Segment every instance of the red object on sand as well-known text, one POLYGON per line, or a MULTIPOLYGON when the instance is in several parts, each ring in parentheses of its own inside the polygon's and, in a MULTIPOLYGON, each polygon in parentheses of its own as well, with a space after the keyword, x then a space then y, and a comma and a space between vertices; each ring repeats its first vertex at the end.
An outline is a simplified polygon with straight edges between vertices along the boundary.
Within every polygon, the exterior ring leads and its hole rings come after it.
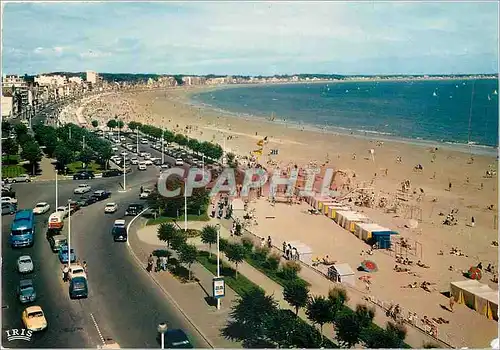
POLYGON ((364 260, 360 265, 363 270, 367 272, 376 272, 378 269, 376 263, 370 260, 364 260))
POLYGON ((480 280, 482 277, 482 270, 475 266, 471 266, 469 270, 468 271, 468 275, 470 279, 476 280, 480 280))

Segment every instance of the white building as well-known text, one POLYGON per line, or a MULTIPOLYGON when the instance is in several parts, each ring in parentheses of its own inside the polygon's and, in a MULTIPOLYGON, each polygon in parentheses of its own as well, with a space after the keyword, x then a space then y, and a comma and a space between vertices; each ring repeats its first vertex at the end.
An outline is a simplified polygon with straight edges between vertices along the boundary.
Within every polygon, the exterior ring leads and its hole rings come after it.
POLYGON ((3 96, 3 94, 2 93, 1 100, 1 114, 2 118, 8 118, 12 116, 13 98, 12 96, 3 96))
POLYGON ((38 83, 39 86, 62 86, 66 84, 67 82, 67 77, 58 75, 49 76, 42 75, 40 76, 35 77, 35 83, 38 83))
POLYGON ((27 82, 21 77, 13 75, 9 76, 4 76, 2 80, 2 85, 6 87, 10 87, 21 88, 27 87, 27 82))
POLYGON ((86 81, 91 83, 92 84, 97 84, 98 80, 98 74, 96 72, 92 71, 86 71, 86 81))
POLYGON ((79 77, 70 77, 69 80, 69 82, 78 84, 79 85, 83 83, 83 79, 79 77))

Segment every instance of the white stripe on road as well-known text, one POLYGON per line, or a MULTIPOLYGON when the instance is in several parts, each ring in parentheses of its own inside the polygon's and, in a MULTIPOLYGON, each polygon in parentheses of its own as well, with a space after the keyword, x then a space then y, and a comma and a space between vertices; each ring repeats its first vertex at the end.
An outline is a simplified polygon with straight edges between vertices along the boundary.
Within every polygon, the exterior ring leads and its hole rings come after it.
POLYGON ((105 345, 105 341, 103 336, 97 323, 95 319, 95 318, 91 312, 90 315, 94 324, 95 327, 101 340, 103 344, 104 345, 105 345))

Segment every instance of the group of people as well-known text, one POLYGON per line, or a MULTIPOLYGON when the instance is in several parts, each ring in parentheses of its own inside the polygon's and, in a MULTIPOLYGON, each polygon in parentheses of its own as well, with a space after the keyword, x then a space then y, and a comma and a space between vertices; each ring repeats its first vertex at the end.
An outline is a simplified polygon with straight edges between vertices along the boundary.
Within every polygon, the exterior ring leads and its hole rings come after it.
POLYGON ((284 255, 287 260, 297 261, 300 260, 299 252, 298 251, 296 247, 292 247, 291 244, 287 244, 286 242, 283 242, 283 249, 284 255))
POLYGON ((148 260, 146 270, 148 272, 152 272, 153 270, 154 265, 155 267, 155 272, 163 271, 167 271, 168 269, 168 260, 166 256, 157 256, 156 261, 156 265, 153 254, 149 254, 151 255, 148 258, 148 260))
MULTIPOLYGON (((69 280, 69 268, 68 264, 64 264, 62 271, 62 274, 63 282, 68 282, 69 280)), ((86 273, 87 273, 87 265, 86 261, 83 261, 83 263, 80 263, 80 260, 77 260, 76 265, 81 265, 86 273)))
POLYGON ((230 203, 229 196, 227 195, 222 195, 217 202, 212 204, 211 213, 211 217, 213 218, 222 219, 223 217, 227 219, 231 217, 232 213, 232 204, 230 203))

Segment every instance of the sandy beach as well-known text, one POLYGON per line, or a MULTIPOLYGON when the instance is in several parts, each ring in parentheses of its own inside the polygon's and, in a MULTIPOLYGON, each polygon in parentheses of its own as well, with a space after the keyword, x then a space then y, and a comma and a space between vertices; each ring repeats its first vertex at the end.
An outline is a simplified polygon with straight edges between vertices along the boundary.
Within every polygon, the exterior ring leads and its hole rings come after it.
MULTIPOLYGON (((265 118, 235 117, 189 103, 189 93, 200 92, 199 88, 174 88, 166 90, 155 90, 140 92, 112 93, 95 100, 87 101, 77 113, 89 123, 97 119, 101 126, 116 116, 125 122, 136 121, 169 129, 200 140, 213 141, 226 146, 226 150, 243 156, 258 148, 256 142, 266 136, 269 140, 264 150, 279 149, 278 156, 261 156, 260 163, 283 168, 292 165, 304 166, 313 161, 320 165, 354 172, 357 176, 351 181, 358 186, 372 186, 377 201, 384 196, 392 204, 405 179, 411 182, 406 203, 395 213, 388 213, 382 208, 356 208, 377 223, 399 232, 401 236, 421 247, 412 260, 420 260, 430 268, 409 267, 416 275, 394 271, 395 259, 385 251, 375 251, 370 258, 378 264, 379 270, 373 277, 369 294, 381 300, 400 304, 403 310, 416 312, 420 317, 441 318, 450 322, 439 326, 440 335, 454 346, 485 347, 496 337, 498 324, 463 305, 456 305, 454 314, 439 305, 448 305, 448 299, 440 292, 449 291, 449 282, 465 280, 461 272, 481 262, 483 266, 494 265, 496 275, 498 266, 498 248, 490 243, 498 240, 497 225, 497 177, 486 178, 486 171, 498 169, 495 157, 475 155, 472 162, 469 154, 448 149, 427 147, 389 141, 380 141, 294 128, 284 125, 267 122, 265 118), (431 293, 422 289, 402 288, 410 283, 429 281, 431 293), (454 208, 457 225, 444 225, 443 221, 454 208), (418 220, 418 228, 409 228, 409 219, 418 220), (460 250, 464 256, 449 254, 452 247, 460 250), (419 163, 424 170, 414 169, 419 163), (369 150, 374 150, 374 157, 370 155, 369 150), (471 225, 473 216, 475 224, 471 225)), ((325 216, 313 216, 304 213, 309 207, 305 204, 295 205, 277 204, 273 207, 265 198, 249 203, 255 209, 259 224, 249 229, 263 237, 271 236, 274 242, 300 240, 311 247, 315 256, 329 255, 333 260, 349 263, 355 269, 365 257, 361 255, 369 246, 325 216), (274 215, 275 219, 265 219, 265 215, 274 215)), ((497 291, 497 283, 492 282, 493 274, 486 272, 481 281, 497 291)), ((360 282, 356 289, 363 290, 365 285, 360 282)))

